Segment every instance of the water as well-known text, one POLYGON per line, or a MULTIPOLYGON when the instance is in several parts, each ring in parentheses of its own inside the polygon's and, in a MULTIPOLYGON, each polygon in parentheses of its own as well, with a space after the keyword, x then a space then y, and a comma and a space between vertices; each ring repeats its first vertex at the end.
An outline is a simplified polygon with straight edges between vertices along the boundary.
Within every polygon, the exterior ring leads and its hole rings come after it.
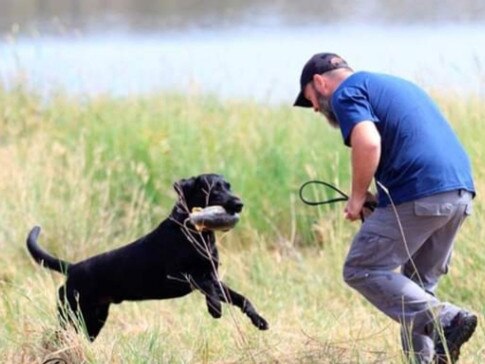
MULTIPOLYGON (((310 1, 302 11, 290 1, 277 2, 272 5, 255 2, 226 1, 224 8, 215 0, 205 2, 206 7, 195 5, 201 2, 186 0, 192 7, 173 1, 140 1, 140 8, 122 8, 100 10, 94 6, 104 2, 91 0, 92 7, 81 10, 73 5, 82 3, 70 1, 23 0, 24 11, 9 11, 0 16, 0 27, 4 35, 0 45, 0 81, 9 88, 20 75, 35 89, 47 95, 60 88, 70 93, 94 95, 104 93, 119 95, 141 94, 169 90, 210 93, 225 99, 244 98, 266 103, 291 103, 298 91, 298 81, 302 65, 314 52, 327 51, 339 53, 357 70, 362 69, 396 74, 418 82, 426 87, 456 93, 484 94, 485 88, 485 12, 480 2, 467 1, 468 7, 441 1, 440 12, 436 8, 414 9, 408 0, 404 6, 381 1, 361 1, 362 6, 351 12, 343 12, 339 4, 347 2, 310 1), (27 12, 35 4, 50 4, 49 8, 34 12, 27 12), (377 21, 371 21, 378 10, 382 14, 377 21)), ((120 4, 136 4, 126 0, 120 4)))

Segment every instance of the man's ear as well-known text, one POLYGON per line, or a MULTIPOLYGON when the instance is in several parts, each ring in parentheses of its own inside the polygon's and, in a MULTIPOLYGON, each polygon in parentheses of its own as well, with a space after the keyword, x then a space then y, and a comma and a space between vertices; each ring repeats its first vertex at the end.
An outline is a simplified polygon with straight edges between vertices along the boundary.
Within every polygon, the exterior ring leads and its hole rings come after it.
POLYGON ((313 86, 319 93, 323 93, 324 90, 326 86, 326 78, 319 74, 314 74, 313 77, 313 86))

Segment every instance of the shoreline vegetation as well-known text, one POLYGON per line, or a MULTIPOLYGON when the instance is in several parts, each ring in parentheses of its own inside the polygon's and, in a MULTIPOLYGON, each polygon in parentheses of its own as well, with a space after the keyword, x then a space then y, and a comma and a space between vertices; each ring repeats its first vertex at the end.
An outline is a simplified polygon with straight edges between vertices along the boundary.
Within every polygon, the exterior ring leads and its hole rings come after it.
MULTIPOLYGON (((390 322, 345 285, 341 277, 341 267, 351 239, 358 226, 343 220, 343 204, 309 207, 299 200, 298 189, 306 180, 319 179, 332 183, 344 191, 349 189, 349 157, 338 130, 332 130, 320 116, 284 105, 267 106, 246 101, 221 101, 211 96, 191 94, 181 95, 166 93, 135 97, 73 97, 59 93, 46 100, 21 85, 8 91, 0 87, 0 210, 0 357, 4 363, 41 363, 55 356, 72 363, 405 363, 400 350, 398 325, 390 322), (270 331, 256 331, 239 311, 224 305, 222 318, 214 321, 207 312, 203 296, 197 293, 176 300, 129 302, 114 306, 103 332, 93 344, 70 331, 59 333, 55 309, 55 294, 62 277, 39 267, 32 261, 25 248, 25 239, 32 225, 41 225, 40 244, 63 259, 75 261, 124 245, 149 232, 170 213, 176 198, 172 185, 176 180, 205 172, 222 173, 245 204, 239 224, 230 232, 218 235, 221 258, 221 275, 231 286, 247 295, 270 324, 270 331)), ((479 325, 475 334, 463 349, 460 364, 485 362, 484 330, 485 296, 484 204, 481 191, 485 191, 484 142, 485 105, 477 98, 463 98, 437 93, 435 97, 468 151, 472 160, 478 194, 473 213, 460 232, 450 271, 438 290, 439 297, 468 307, 479 315, 479 325)), ((327 190, 318 189, 308 191, 308 198, 318 200, 334 197, 327 190)))

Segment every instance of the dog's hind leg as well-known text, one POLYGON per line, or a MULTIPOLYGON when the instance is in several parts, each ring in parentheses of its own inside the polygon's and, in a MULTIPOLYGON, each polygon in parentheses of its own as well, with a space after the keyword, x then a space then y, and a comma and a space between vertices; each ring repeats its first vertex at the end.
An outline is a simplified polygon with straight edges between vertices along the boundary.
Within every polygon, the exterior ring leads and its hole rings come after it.
POLYGON ((80 298, 79 294, 76 290, 66 288, 66 286, 62 286, 59 288, 58 299, 58 316, 62 328, 66 330, 67 324, 72 325, 76 332, 84 331, 89 340, 92 341, 96 338, 104 325, 107 319, 109 311, 109 304, 91 305, 85 302, 80 302, 80 298))
POLYGON ((214 284, 219 295, 220 300, 226 303, 234 305, 238 307, 250 318, 252 323, 260 330, 267 330, 269 326, 266 320, 258 314, 251 302, 247 298, 231 289, 224 283, 220 281, 216 281, 214 284))
POLYGON ((87 336, 90 341, 94 341, 100 332, 106 321, 109 313, 109 304, 102 304, 104 305, 87 306, 81 305, 82 316, 87 336))
POLYGON ((73 289, 67 289, 65 285, 64 285, 59 288, 58 293, 57 309, 59 322, 62 328, 65 329, 67 328, 67 324, 71 324, 77 331, 77 326, 76 322, 78 321, 75 317, 76 313, 78 310, 78 301, 73 289))

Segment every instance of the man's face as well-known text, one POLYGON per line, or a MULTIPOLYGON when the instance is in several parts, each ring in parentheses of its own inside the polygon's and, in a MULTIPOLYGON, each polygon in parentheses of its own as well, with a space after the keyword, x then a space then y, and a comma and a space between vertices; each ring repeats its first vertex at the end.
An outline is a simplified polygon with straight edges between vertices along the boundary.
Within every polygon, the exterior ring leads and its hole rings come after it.
POLYGON ((306 99, 311 102, 314 111, 319 112, 328 120, 329 124, 335 128, 339 127, 337 119, 330 105, 330 98, 333 96, 328 92, 324 91, 328 89, 328 87, 324 78, 319 75, 315 75, 313 81, 309 82, 305 87, 304 94, 306 99), (329 96, 324 96, 327 92, 329 96))
POLYGON ((336 128, 340 127, 337 119, 331 107, 330 98, 332 97, 326 97, 315 88, 312 81, 312 86, 315 92, 315 94, 317 99, 318 107, 318 111, 327 119, 329 123, 332 127, 336 128))

